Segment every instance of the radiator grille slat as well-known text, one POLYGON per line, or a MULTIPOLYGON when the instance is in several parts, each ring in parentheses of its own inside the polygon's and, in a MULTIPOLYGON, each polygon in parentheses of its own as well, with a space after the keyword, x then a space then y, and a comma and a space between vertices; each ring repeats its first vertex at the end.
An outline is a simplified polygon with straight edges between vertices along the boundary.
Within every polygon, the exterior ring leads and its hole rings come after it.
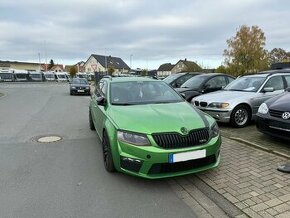
POLYGON ((172 148, 177 148, 190 147, 203 144, 209 141, 209 132, 208 128, 202 128, 204 129, 191 130, 188 135, 182 135, 176 132, 170 133, 156 133, 152 134, 153 138, 158 146, 169 149, 172 148))

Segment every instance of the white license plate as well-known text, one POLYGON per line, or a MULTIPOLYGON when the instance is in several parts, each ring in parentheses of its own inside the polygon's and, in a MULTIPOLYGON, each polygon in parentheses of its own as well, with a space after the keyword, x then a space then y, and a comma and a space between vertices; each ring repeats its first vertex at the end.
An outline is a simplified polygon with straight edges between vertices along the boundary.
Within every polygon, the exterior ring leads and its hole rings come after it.
POLYGON ((84 92, 84 90, 78 90, 78 92, 84 92))
POLYGON ((185 161, 197 159, 204 158, 206 157, 206 151, 204 148, 203 150, 199 150, 195 151, 187 152, 172 154, 169 155, 169 163, 172 163, 185 161))

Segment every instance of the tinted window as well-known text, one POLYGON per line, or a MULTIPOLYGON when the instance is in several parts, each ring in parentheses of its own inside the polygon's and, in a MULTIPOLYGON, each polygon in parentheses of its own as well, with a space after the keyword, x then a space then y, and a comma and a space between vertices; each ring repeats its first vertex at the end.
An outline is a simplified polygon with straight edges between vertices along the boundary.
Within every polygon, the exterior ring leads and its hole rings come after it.
POLYGON ((220 88, 227 85, 227 82, 225 77, 223 76, 217 76, 211 79, 207 82, 206 82, 205 86, 208 88, 220 88))
POLYGON ((181 87, 183 88, 187 88, 198 89, 208 77, 209 76, 197 75, 199 76, 194 76, 194 77, 188 80, 183 84, 182 85, 181 87))
POLYGON ((182 75, 184 75, 184 73, 179 73, 175 74, 172 74, 162 80, 168 84, 174 81, 174 80, 182 75))
POLYGON ((184 101, 175 91, 164 82, 150 81, 133 81, 131 82, 120 82, 112 83, 110 87, 110 97, 112 105, 125 105, 146 104, 167 103, 171 103, 180 102, 184 101))
POLYGON ((235 78, 229 77, 227 77, 229 82, 230 83, 235 80, 235 78))
POLYGON ((265 85, 264 88, 271 87, 273 87, 275 91, 276 90, 280 90, 284 89, 284 85, 282 76, 275 76, 271 78, 270 78, 265 85))
POLYGON ((185 83, 183 82, 187 82, 186 81, 194 76, 194 74, 187 74, 183 76, 182 76, 175 81, 177 82, 175 82, 178 87, 179 87, 183 84, 185 83))

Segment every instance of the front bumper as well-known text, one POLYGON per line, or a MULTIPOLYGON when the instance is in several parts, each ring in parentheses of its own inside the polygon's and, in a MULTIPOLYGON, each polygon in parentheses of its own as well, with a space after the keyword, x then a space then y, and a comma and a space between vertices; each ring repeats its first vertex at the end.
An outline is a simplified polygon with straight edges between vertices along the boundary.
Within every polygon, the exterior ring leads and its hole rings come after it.
POLYGON ((90 93, 90 89, 80 89, 82 90, 78 89, 70 89, 70 92, 73 94, 85 95, 89 95, 90 93))
POLYGON ((164 178, 168 177, 184 175, 188 174, 195 173, 217 167, 220 161, 220 155, 221 137, 217 136, 206 143, 207 144, 187 148, 173 149, 165 149, 160 147, 155 144, 152 138, 148 138, 151 142, 152 146, 136 146, 120 142, 117 142, 118 148, 118 154, 115 153, 115 166, 117 170, 128 174, 140 177, 151 179, 164 178), (202 150, 204 149, 206 150, 206 157, 197 159, 178 162, 174 163, 170 163, 169 159, 171 154, 175 154, 183 152, 188 152, 202 150))
POLYGON ((284 120, 280 118, 273 117, 269 115, 263 115, 258 113, 256 116, 256 126, 259 131, 265 134, 282 139, 286 140, 290 140, 290 120, 284 120))
POLYGON ((208 114, 216 120, 216 121, 224 123, 229 123, 230 121, 231 114, 232 110, 225 110, 211 109, 203 107, 196 107, 199 109, 208 114))

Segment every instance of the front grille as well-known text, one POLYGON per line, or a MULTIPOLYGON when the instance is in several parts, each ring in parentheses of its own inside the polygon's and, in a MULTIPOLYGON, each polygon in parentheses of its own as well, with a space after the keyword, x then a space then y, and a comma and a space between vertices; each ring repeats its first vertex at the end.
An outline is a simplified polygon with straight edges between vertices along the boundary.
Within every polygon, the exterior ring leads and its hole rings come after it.
POLYGON ((206 143, 209 139, 209 132, 208 128, 202 128, 204 129, 191 130, 188 135, 182 135, 178 133, 156 133, 152 134, 153 138, 157 144, 158 146, 169 149, 175 148, 179 148, 188 147, 199 145, 206 143))
POLYGON ((200 102, 200 106, 203 107, 207 107, 208 103, 207 105, 207 102, 200 102))
POLYGON ((282 111, 274 110, 270 109, 269 112, 271 116, 275 117, 282 118, 282 114, 285 112, 282 111))
POLYGON ((213 164, 216 162, 216 158, 215 155, 211 155, 204 158, 193 160, 186 161, 182 162, 172 163, 165 163, 153 164, 148 173, 149 174, 172 173, 184 171, 191 170, 193 169, 202 167, 213 164))
POLYGON ((199 101, 195 101, 195 106, 199 106, 199 101))

